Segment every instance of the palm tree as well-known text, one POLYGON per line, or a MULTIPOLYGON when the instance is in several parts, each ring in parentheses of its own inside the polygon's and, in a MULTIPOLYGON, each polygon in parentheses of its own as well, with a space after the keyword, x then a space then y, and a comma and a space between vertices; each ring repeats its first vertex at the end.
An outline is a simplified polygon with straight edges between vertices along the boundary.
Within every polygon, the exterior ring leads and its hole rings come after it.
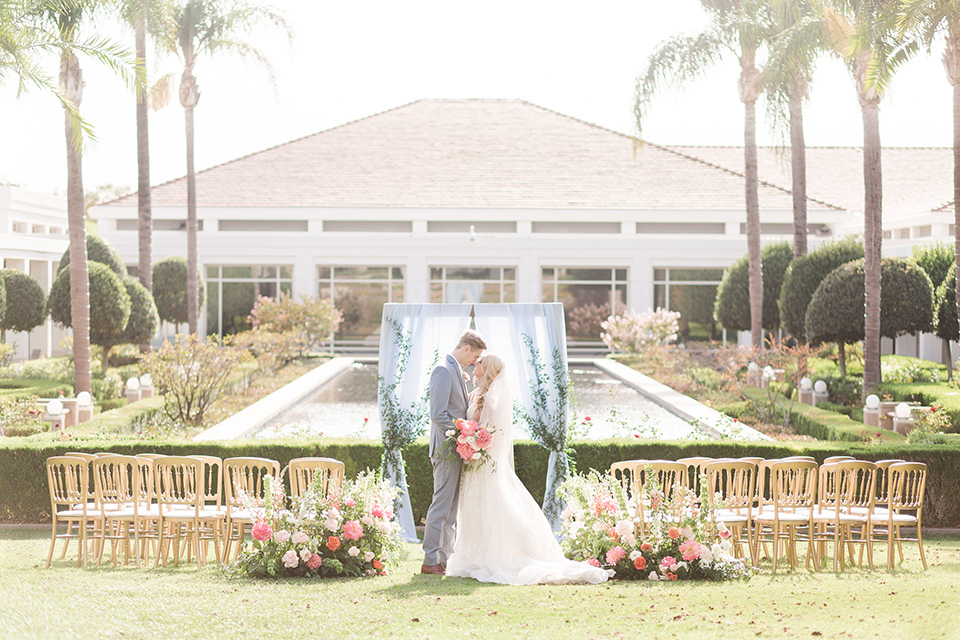
POLYGON ((167 43, 171 51, 180 55, 184 67, 179 91, 180 101, 185 111, 187 167, 187 195, 188 323, 190 333, 197 333, 199 312, 199 288, 197 246, 197 202, 194 157, 194 110, 199 102, 200 93, 194 71, 198 58, 223 52, 231 52, 260 63, 268 70, 272 81, 274 76, 272 67, 262 52, 240 38, 253 28, 262 25, 281 27, 292 38, 291 28, 283 16, 274 9, 249 3, 244 0, 188 0, 175 9, 176 35, 167 43))
MULTIPOLYGON (((960 0, 902 0, 899 21, 900 33, 915 32, 929 51, 934 39, 941 32, 945 37, 945 48, 942 59, 948 80, 953 89, 953 137, 954 175, 953 179, 955 227, 955 267, 956 281, 960 284, 960 0)), ((960 285, 955 290, 955 303, 960 310, 960 285)), ((949 342, 945 342, 947 352, 949 352, 949 342)))
POLYGON ((85 201, 82 182, 82 128, 77 125, 83 90, 83 78, 77 51, 91 53, 129 78, 124 63, 132 65, 126 52, 102 39, 86 43, 78 42, 77 33, 82 21, 102 4, 93 0, 52 0, 36 5, 33 17, 46 23, 60 53, 59 94, 65 108, 65 128, 67 159, 67 206, 70 255, 71 308, 76 392, 91 391, 90 356, 89 291, 87 267, 85 224, 85 201))
POLYGON ((752 345, 755 350, 763 347, 762 320, 763 301, 757 169, 756 127, 755 103, 762 91, 761 73, 756 66, 757 51, 770 35, 769 8, 760 0, 700 0, 712 19, 703 33, 690 37, 673 37, 660 44, 650 56, 646 72, 637 81, 635 96, 635 113, 639 130, 642 116, 654 95, 667 83, 689 81, 705 74, 706 68, 731 53, 739 59, 741 70, 738 86, 740 97, 745 109, 744 131, 745 185, 752 345))
POLYGON ((898 40, 893 21, 900 0, 832 0, 824 9, 826 25, 836 51, 846 64, 854 79, 862 114, 864 133, 863 149, 865 200, 864 206, 865 316, 863 394, 873 393, 881 381, 880 356, 881 327, 880 320, 882 226, 882 180, 879 123, 879 106, 884 90, 899 65, 906 61, 917 48, 913 42, 898 40))
POLYGON ((793 256, 798 257, 807 254, 807 211, 805 143, 803 127, 803 106, 816 61, 827 50, 822 15, 816 8, 812 0, 771 0, 774 36, 769 39, 770 55, 764 67, 763 81, 767 97, 767 113, 776 130, 788 129, 791 149, 792 190, 794 221, 793 256))

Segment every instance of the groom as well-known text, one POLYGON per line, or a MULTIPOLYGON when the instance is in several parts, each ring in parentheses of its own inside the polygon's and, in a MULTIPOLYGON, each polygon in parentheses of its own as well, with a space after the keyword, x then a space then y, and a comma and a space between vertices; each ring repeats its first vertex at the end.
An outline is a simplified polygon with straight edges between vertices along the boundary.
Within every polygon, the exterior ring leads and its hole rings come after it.
POLYGON ((421 573, 444 575, 448 556, 452 553, 456 529, 457 509, 462 461, 453 447, 445 448, 440 446, 447 439, 446 432, 453 428, 455 420, 466 418, 469 402, 463 368, 475 363, 487 346, 477 331, 468 330, 461 337, 455 348, 432 372, 429 385, 431 425, 429 443, 429 453, 433 467, 434 489, 433 498, 426 517, 423 546, 425 558, 421 568, 421 573))

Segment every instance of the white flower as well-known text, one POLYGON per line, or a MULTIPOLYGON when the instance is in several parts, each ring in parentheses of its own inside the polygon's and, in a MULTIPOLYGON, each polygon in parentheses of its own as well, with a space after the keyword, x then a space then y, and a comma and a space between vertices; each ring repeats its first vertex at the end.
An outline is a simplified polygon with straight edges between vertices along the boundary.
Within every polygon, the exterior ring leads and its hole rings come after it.
POLYGON ((365 562, 370 562, 374 559, 375 555, 372 551, 368 551, 364 553, 364 558, 365 562))
POLYGON ((641 557, 642 553, 638 550, 635 550, 630 553, 629 558, 631 562, 635 562, 637 558, 641 557))
POLYGON ((574 521, 569 524, 569 536, 574 537, 581 531, 583 527, 583 523, 578 521, 574 521))
POLYGON ((651 571, 648 577, 649 581, 659 581, 660 579, 656 571, 651 571))
POLYGON ((673 563, 669 568, 670 572, 675 573, 676 573, 679 567, 679 563, 673 563))
POLYGON ((606 531, 606 525, 603 521, 598 521, 593 524, 592 529, 596 532, 601 532, 606 531))
POLYGON ((632 533, 627 533, 622 536, 621 540, 623 544, 630 547, 635 546, 637 541, 636 536, 632 533))
POLYGON ((724 552, 728 553, 732 547, 732 544, 729 539, 728 539, 721 541, 720 545, 724 552))
POLYGON ((292 542, 295 544, 303 544, 308 541, 309 537, 304 531, 298 531, 292 535, 292 542))
POLYGON ((376 570, 372 569, 368 569, 366 572, 368 576, 372 576, 376 575, 376 570))
POLYGON ((632 521, 628 520, 619 520, 615 526, 615 530, 618 535, 623 536, 628 534, 632 534, 634 530, 634 525, 632 521))
POLYGON ((456 433, 456 431, 452 429, 451 430, 447 430, 445 434, 447 437, 451 437, 455 435, 456 433))
POLYGON ((478 460, 481 456, 482 455, 478 452, 476 453, 474 453, 471 457, 472 460, 478 460))
POLYGON ((719 543, 715 543, 711 545, 710 549, 714 556, 721 556, 723 553, 723 549, 719 543))
POLYGON ((374 520, 372 516, 367 514, 362 516, 360 520, 364 526, 370 527, 374 525, 374 520))
POLYGON ((286 568, 293 568, 297 567, 299 563, 299 559, 295 550, 290 549, 282 557, 282 562, 286 568))
POLYGON ((701 551, 699 559, 702 564, 704 563, 708 564, 712 562, 714 558, 714 554, 711 549, 707 548, 705 545, 701 547, 701 551))
POLYGON ((300 552, 299 555, 301 559, 305 562, 309 560, 312 556, 312 552, 307 548, 303 548, 300 552))
POLYGON ((275 532, 274 537, 278 543, 284 544, 290 539, 291 535, 289 531, 285 530, 282 530, 275 532))
POLYGON ((355 557, 359 555, 360 551, 356 546, 351 546, 348 551, 348 553, 351 557, 355 557))
POLYGON ((332 531, 337 531, 339 528, 339 523, 337 519, 329 518, 324 521, 324 526, 327 530, 332 531))
POLYGON ((392 523, 385 521, 377 521, 376 525, 380 532, 387 535, 391 533, 393 528, 392 523))

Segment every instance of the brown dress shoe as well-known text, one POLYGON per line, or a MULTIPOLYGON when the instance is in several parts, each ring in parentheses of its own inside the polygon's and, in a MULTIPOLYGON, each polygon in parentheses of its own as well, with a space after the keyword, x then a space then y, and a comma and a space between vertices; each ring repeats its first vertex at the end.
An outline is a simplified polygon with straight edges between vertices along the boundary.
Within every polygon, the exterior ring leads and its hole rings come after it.
POLYGON ((442 562, 437 565, 440 567, 444 574, 445 575, 446 568, 446 564, 442 562))
POLYGON ((441 565, 430 565, 422 564, 421 569, 421 574, 444 575, 444 570, 441 565))

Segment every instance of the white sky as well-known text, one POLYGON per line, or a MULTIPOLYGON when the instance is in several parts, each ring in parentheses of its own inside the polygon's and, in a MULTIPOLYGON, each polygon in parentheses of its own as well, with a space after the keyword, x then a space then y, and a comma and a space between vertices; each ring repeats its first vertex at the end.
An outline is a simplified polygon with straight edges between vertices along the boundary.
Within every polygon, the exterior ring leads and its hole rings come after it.
MULTIPOLYGON (((321 0, 275 0, 272 4, 285 12, 296 33, 292 47, 274 32, 259 31, 247 39, 265 51, 277 71, 277 93, 274 97, 266 72, 233 59, 201 60, 195 71, 203 95, 196 110, 196 167, 201 169, 422 98, 517 98, 624 133, 634 133, 632 99, 635 77, 645 68, 647 56, 657 43, 674 34, 695 32, 706 20, 698 0, 488 0, 479 4, 446 0, 356 0, 329 2, 321 0)), ((0 88, 0 180, 40 191, 64 193, 66 180, 63 114, 53 97, 34 92, 17 100, 10 84, 0 88)), ((743 108, 737 93, 738 62, 733 58, 684 91, 667 89, 653 106, 644 125, 644 138, 662 144, 742 145, 743 108)), ((86 83, 81 111, 94 127, 99 140, 84 154, 84 186, 87 191, 107 183, 135 188, 137 171, 134 98, 116 77, 83 58, 86 83)), ((948 146, 952 145, 951 92, 936 50, 903 67, 881 106, 881 140, 885 146, 948 146)), ((826 60, 815 78, 805 116, 807 145, 860 146, 863 124, 852 83, 840 61, 826 60)), ((183 111, 176 98, 163 110, 151 113, 151 183, 158 184, 185 174, 183 111)), ((177 59, 149 54, 157 73, 181 72, 177 59)), ((758 102, 759 143, 775 143, 758 102)), ((132 33, 117 29, 116 38, 132 46, 132 33)))

